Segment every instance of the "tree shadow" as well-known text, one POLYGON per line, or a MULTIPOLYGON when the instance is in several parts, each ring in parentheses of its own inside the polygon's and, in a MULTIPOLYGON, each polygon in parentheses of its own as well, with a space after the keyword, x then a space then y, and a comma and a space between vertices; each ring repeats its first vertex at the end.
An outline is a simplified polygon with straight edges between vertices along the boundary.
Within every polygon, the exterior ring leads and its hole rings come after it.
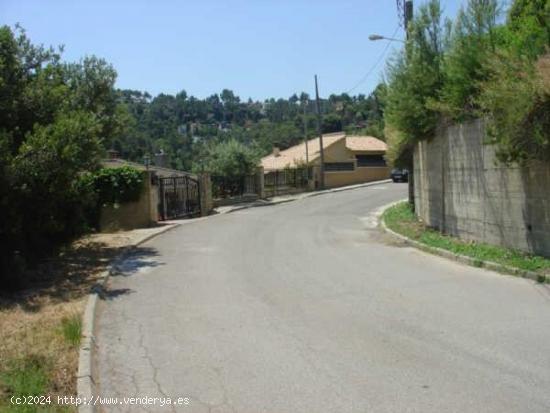
POLYGON ((135 248, 114 261, 110 274, 112 276, 123 276, 125 277, 134 275, 150 268, 154 268, 165 264, 154 259, 159 255, 155 249, 146 247, 142 247, 138 248, 135 248))
MULTIPOLYGON (((155 248, 143 247, 134 248, 118 257, 112 263, 109 273, 109 277, 126 277, 135 275, 151 268, 155 268, 165 264, 154 258, 159 256, 155 248)), ((134 290, 127 288, 111 288, 107 285, 98 285, 96 290, 100 299, 105 300, 111 300, 123 295, 132 294, 134 290)))
POLYGON ((131 294, 135 291, 134 290, 127 288, 112 289, 106 288, 102 288, 98 291, 98 295, 100 299, 107 301, 117 298, 120 296, 125 295, 131 294))
MULTIPOLYGON (((156 249, 148 247, 138 247, 128 250, 127 242, 109 243, 91 238, 78 241, 64 248, 55 255, 43 260, 35 267, 26 271, 21 278, 25 282, 18 291, 0 291, 0 310, 19 308, 27 312, 37 312, 46 304, 65 302, 79 299, 87 295, 100 284, 102 277, 112 263, 115 268, 117 264, 129 259, 132 265, 123 272, 125 276, 137 273, 140 268, 162 265, 153 258, 159 255, 156 249)), ((117 296, 122 292, 110 292, 110 296, 117 296)))

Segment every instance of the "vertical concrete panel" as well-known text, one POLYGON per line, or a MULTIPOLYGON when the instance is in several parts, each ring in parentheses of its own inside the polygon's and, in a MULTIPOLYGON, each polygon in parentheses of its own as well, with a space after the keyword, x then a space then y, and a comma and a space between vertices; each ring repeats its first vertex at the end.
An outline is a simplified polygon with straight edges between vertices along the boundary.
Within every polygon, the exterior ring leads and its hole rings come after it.
POLYGON ((466 239, 497 244, 537 254, 550 256, 550 198, 550 165, 535 161, 524 167, 502 165, 497 162, 494 147, 484 144, 484 123, 478 120, 467 123, 441 128, 432 140, 420 142, 416 146, 414 152, 415 193, 416 211, 419 217, 429 225, 466 239))
POLYGON ((256 175, 256 192, 259 198, 262 199, 266 197, 265 193, 264 174, 264 168, 261 166, 257 168, 256 175))

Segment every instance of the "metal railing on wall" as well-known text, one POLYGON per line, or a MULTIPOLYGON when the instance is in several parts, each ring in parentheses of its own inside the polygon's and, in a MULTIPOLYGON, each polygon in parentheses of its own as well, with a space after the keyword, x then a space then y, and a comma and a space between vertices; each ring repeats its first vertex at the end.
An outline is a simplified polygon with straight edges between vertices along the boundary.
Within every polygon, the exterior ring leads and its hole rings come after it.
POLYGON ((290 168, 269 170, 269 169, 264 170, 264 191, 267 196, 271 196, 280 195, 309 190, 309 182, 312 178, 313 173, 311 167, 304 167, 302 168, 290 168))
POLYGON ((213 199, 222 199, 238 197, 242 197, 246 195, 257 194, 256 179, 255 173, 250 175, 230 176, 224 176, 212 175, 211 178, 213 199))

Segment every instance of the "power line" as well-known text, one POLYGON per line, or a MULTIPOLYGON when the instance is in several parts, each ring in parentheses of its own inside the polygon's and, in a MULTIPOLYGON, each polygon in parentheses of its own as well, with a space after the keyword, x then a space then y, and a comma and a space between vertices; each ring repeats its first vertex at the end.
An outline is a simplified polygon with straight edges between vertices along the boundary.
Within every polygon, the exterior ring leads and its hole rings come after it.
MULTIPOLYGON (((380 55, 375 63, 361 79, 351 88, 345 92, 344 93, 348 94, 354 90, 362 84, 371 74, 376 68, 382 60, 390 46, 391 41, 388 40, 386 46, 383 51, 380 55)), ((394 38, 397 33, 400 27, 401 26, 398 26, 393 33, 391 37, 394 38)))

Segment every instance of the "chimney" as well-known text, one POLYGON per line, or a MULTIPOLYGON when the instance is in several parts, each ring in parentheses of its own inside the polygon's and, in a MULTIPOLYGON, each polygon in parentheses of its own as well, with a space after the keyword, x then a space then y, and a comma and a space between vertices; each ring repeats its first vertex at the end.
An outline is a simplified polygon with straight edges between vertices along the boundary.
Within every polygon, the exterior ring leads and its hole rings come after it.
POLYGON ((159 167, 166 167, 167 165, 167 156, 162 149, 161 149, 159 153, 155 154, 155 165, 159 167))
POLYGON ((280 149, 277 147, 273 147, 273 156, 277 157, 280 156, 280 149))

